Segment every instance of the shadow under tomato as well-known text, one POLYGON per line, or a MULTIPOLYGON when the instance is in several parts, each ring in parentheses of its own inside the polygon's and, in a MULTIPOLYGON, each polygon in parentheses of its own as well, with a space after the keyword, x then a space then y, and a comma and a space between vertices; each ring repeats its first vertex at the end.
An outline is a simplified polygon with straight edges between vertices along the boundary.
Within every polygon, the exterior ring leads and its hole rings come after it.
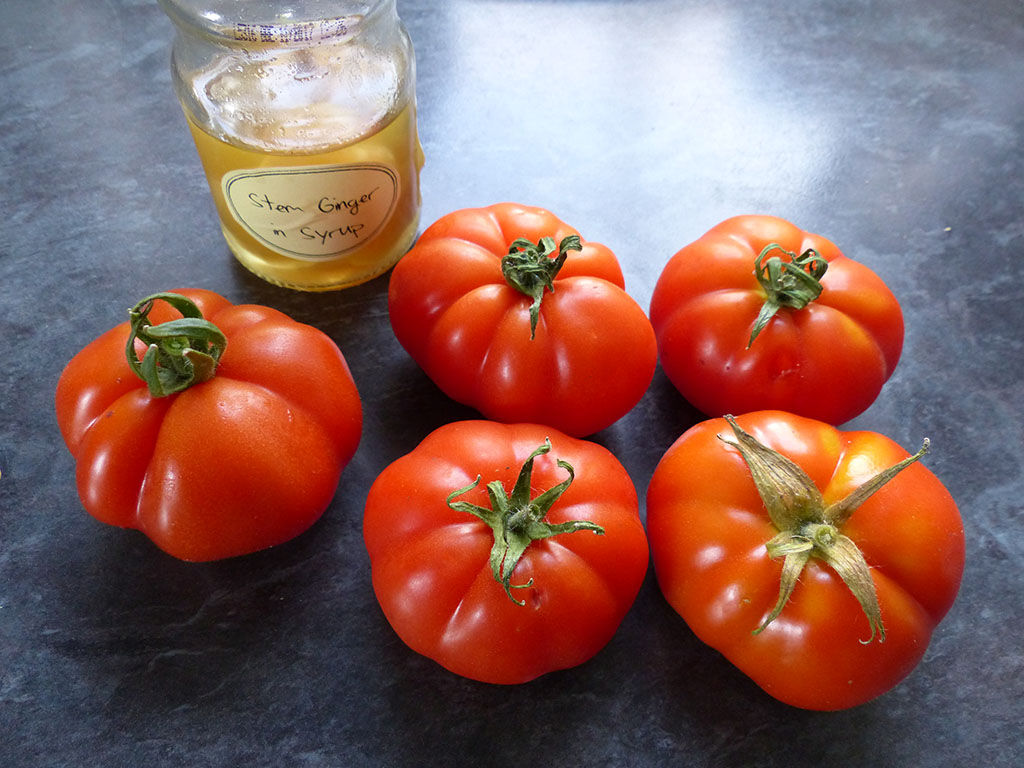
POLYGON ((692 748, 698 754, 713 755, 724 765, 782 766, 799 768, 826 764, 852 764, 885 753, 884 744, 899 741, 882 698, 847 711, 821 712, 798 709, 774 699, 728 661, 722 654, 701 642, 663 599, 666 632, 656 634, 656 644, 648 652, 663 669, 660 700, 669 704, 654 714, 655 722, 680 756, 692 748), (679 695, 665 695, 666 689, 679 695))
POLYGON ((280 684, 280 670, 295 665, 297 659, 318 658, 322 647, 337 643, 352 624, 346 613, 364 608, 360 605, 362 561, 349 563, 335 540, 338 527, 323 519, 294 540, 262 552, 212 563, 186 563, 164 554, 140 533, 95 525, 88 532, 88 546, 67 554, 51 610, 61 631, 45 636, 46 650, 72 665, 89 689, 95 689, 104 710, 143 726, 157 728, 165 715, 176 709, 251 708, 268 697, 268 686, 280 684))

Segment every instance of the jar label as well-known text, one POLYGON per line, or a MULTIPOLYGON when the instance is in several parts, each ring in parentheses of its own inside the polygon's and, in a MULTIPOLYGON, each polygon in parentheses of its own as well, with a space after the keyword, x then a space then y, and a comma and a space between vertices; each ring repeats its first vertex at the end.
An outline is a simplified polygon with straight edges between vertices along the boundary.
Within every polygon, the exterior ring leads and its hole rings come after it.
POLYGON ((382 228, 394 210, 399 191, 399 177, 393 168, 377 164, 283 167, 235 170, 224 175, 222 186, 227 205, 234 218, 254 237, 267 247, 283 255, 305 260, 316 261, 335 258, 365 244, 382 228))

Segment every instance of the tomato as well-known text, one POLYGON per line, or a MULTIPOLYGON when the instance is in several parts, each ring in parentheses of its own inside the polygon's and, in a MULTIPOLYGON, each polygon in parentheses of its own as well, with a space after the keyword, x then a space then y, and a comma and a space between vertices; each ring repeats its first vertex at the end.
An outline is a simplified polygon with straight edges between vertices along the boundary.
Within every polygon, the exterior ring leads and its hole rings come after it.
POLYGON ((644 312, 625 292, 622 271, 613 253, 604 245, 580 240, 577 232, 546 210, 507 203, 452 212, 431 225, 393 271, 389 286, 389 316, 398 341, 445 394, 496 421, 545 423, 576 437, 586 436, 613 424, 636 404, 649 386, 657 361, 656 337, 644 312))
POLYGON ((166 552, 185 561, 207 561, 245 554, 284 542, 309 528, 321 515, 334 495, 342 469, 353 455, 361 434, 361 402, 345 359, 328 336, 269 307, 235 304, 208 290, 184 290, 174 294, 158 294, 136 305, 131 320, 106 332, 81 350, 64 369, 56 389, 56 413, 62 435, 76 462, 77 489, 85 509, 103 523, 140 530, 166 552), (148 385, 139 375, 155 376, 148 385))
POLYGON ((686 431, 669 449, 656 468, 647 492, 647 527, 657 579, 667 600, 702 641, 719 651, 772 696, 795 707, 832 711, 859 705, 891 689, 919 664, 934 629, 955 601, 964 565, 964 532, 957 506, 941 482, 918 461, 928 447, 911 457, 890 439, 870 431, 842 431, 822 422, 778 411, 760 411, 735 418, 707 420, 686 431))
POLYGON ((661 364, 668 378, 686 399, 699 410, 711 416, 778 408, 838 425, 855 417, 872 405, 900 359, 904 329, 901 306, 880 278, 866 266, 844 256, 832 242, 771 216, 739 216, 726 220, 674 255, 663 269, 652 295, 650 315, 657 337, 661 364))
POLYGON ((551 671, 572 667, 592 658, 612 637, 634 600, 647 571, 648 550, 635 489, 624 467, 603 447, 539 425, 510 425, 484 421, 462 421, 443 426, 426 437, 420 445, 385 468, 369 490, 364 517, 364 538, 371 563, 373 588, 387 620, 408 647, 462 676, 501 685, 522 683, 551 671))

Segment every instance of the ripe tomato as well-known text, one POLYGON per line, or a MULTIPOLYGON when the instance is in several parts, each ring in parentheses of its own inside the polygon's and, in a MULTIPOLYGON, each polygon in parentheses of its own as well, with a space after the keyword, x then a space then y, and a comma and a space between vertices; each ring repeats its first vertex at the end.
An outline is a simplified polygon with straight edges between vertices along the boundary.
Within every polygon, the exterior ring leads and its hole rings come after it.
POLYGON ((647 570, 648 550, 634 486, 622 465, 605 448, 538 425, 509 425, 483 421, 463 421, 443 426, 427 436, 417 448, 385 468, 371 487, 365 507, 364 536, 371 563, 373 587, 387 620, 407 646, 458 674, 481 681, 505 684, 521 683, 553 670, 569 668, 590 659, 610 640, 635 598, 647 570))
POLYGON ((244 554, 285 542, 307 529, 318 519, 332 499, 343 468, 354 453, 361 434, 361 403, 348 367, 338 348, 325 334, 268 307, 235 304, 208 290, 186 290, 140 302, 132 316, 140 337, 134 339, 132 323, 123 323, 100 336, 75 355, 63 372, 56 389, 56 413, 62 435, 76 462, 78 492, 87 511, 104 523, 141 530, 163 550, 180 559, 202 562, 244 554), (132 369, 147 370, 158 378, 149 386, 132 369), (179 355, 156 358, 159 348, 177 349, 179 355), (136 362, 148 346, 138 339, 153 341, 153 352, 136 362), (188 316, 178 318, 170 304, 188 316))
POLYGON ((833 243, 773 216, 737 216, 723 222, 673 256, 661 274, 652 295, 650 315, 656 333, 662 369, 681 394, 699 410, 711 416, 777 408, 840 425, 869 408, 892 373, 901 355, 904 327, 900 305, 881 279, 867 267, 844 256, 833 243))
POLYGON ((580 241, 575 231, 546 210, 507 203, 449 213, 429 227, 394 269, 389 284, 389 309, 393 329, 400 343, 444 393, 496 421, 545 423, 578 438, 599 431, 622 417, 640 400, 650 383, 658 359, 654 333, 644 311, 625 293, 622 273, 614 254, 602 244, 580 241))
POLYGON ((724 419, 711 419, 690 429, 669 449, 654 472, 647 494, 647 526, 658 583, 668 601, 702 641, 715 648, 771 695, 797 707, 819 710, 843 709, 863 703, 891 689, 920 662, 934 629, 957 597, 964 561, 964 533, 958 509, 943 484, 917 460, 927 448, 912 457, 886 437, 872 432, 841 432, 830 425, 783 412, 765 411, 737 417, 735 429, 724 419))

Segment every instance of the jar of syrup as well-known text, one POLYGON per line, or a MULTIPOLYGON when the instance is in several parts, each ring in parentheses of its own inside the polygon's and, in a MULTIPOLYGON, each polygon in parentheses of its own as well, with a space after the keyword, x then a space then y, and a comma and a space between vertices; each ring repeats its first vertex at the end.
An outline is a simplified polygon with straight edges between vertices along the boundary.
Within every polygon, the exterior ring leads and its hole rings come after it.
POLYGON ((420 205, 419 172, 424 160, 417 133, 414 52, 406 30, 397 14, 395 0, 158 0, 177 28, 172 51, 172 79, 206 175, 227 244, 241 264, 269 282, 301 290, 330 290, 358 284, 385 272, 408 250, 418 231, 420 205))

